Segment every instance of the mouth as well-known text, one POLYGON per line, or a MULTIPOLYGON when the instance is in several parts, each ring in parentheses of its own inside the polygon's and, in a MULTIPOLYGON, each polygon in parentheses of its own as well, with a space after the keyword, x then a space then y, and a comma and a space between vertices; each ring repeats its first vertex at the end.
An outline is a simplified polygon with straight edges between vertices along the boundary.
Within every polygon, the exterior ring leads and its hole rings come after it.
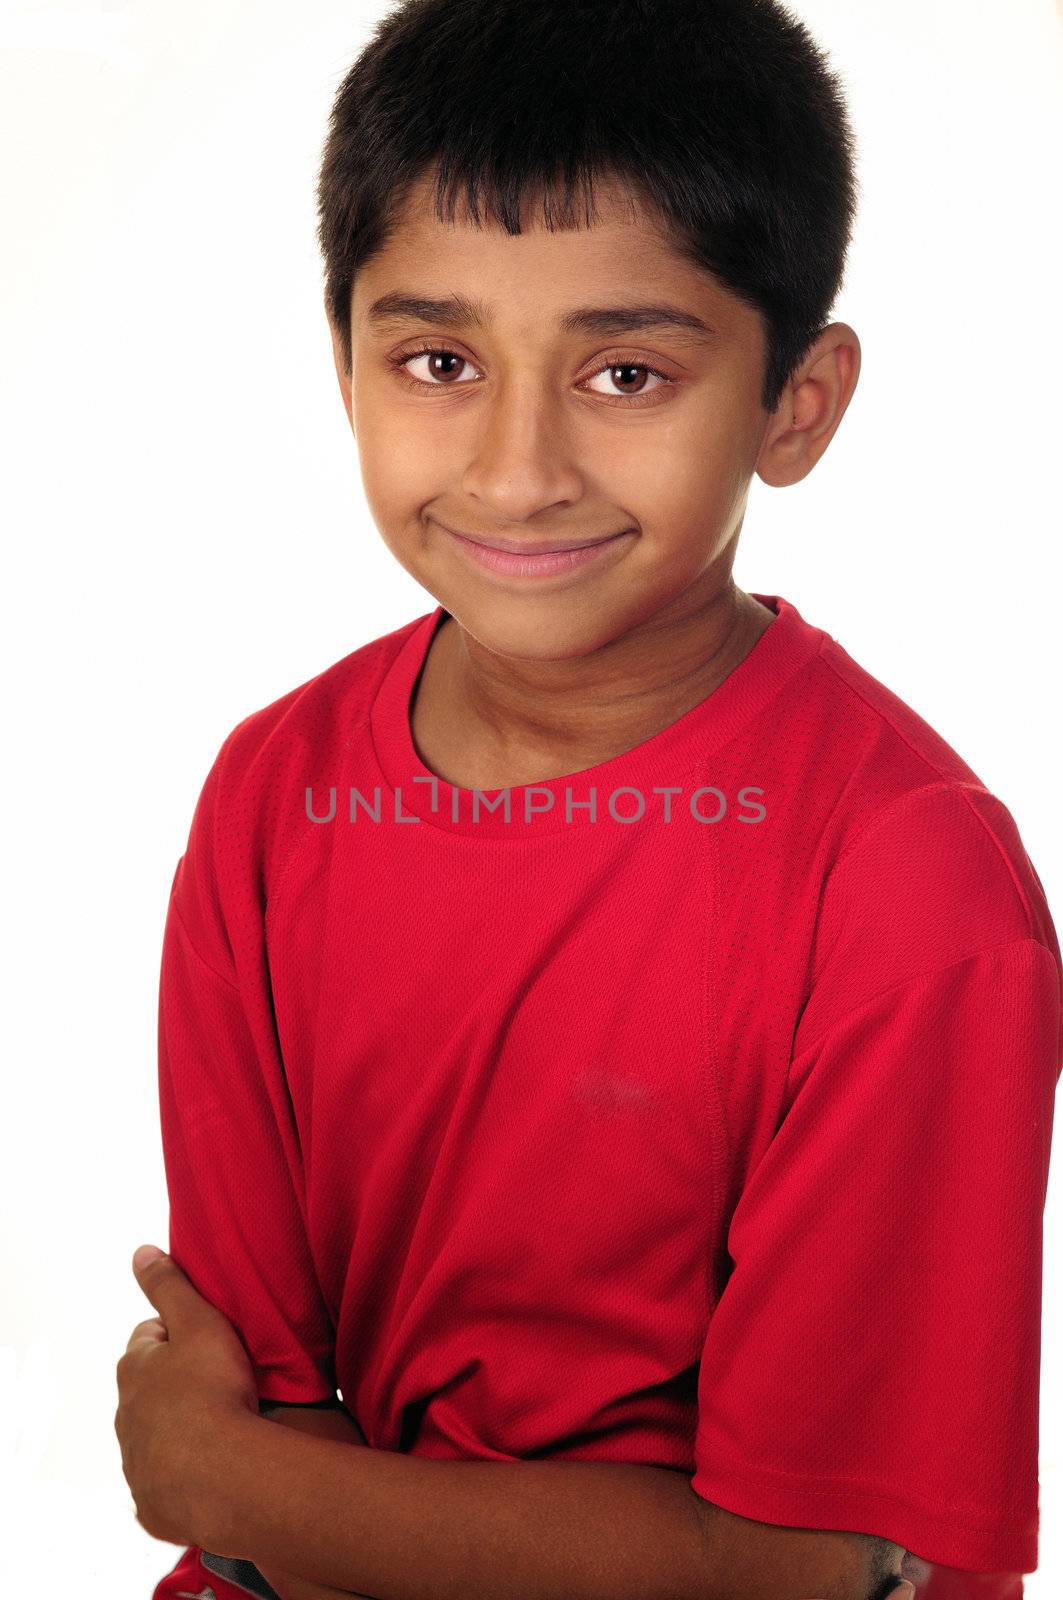
POLYGON ((607 542, 620 535, 616 534, 605 535, 590 539, 565 541, 526 539, 513 539, 497 536, 492 538, 460 532, 440 523, 438 525, 458 537, 486 548, 526 555, 553 554, 588 548, 594 545, 607 542))
POLYGON ((636 532, 630 528, 592 539, 556 541, 532 538, 520 540, 498 536, 489 540, 482 536, 463 534, 438 522, 439 527, 472 559, 480 566, 505 575, 524 577, 553 575, 573 571, 596 559, 602 552, 615 547, 636 532))

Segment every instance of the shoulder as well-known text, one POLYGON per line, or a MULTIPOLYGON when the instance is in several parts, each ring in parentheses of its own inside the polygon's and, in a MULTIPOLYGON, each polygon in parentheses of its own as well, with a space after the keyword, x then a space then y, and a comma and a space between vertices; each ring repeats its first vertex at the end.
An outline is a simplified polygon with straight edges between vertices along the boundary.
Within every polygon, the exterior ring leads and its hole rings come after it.
POLYGON ((1043 886, 1009 805, 988 787, 956 749, 916 711, 823 632, 820 646, 788 698, 785 729, 792 753, 783 757, 791 806, 785 838, 802 846, 806 868, 796 855, 793 878, 802 885, 809 988, 830 999, 830 1012, 856 1004, 873 992, 925 975, 984 951, 1020 941, 1035 941, 1059 964, 1059 944, 1043 886))
POLYGON ((917 923, 921 909, 944 897, 989 939, 1032 938, 1051 943, 1053 932, 1041 884, 1008 806, 923 716, 854 660, 833 638, 825 637, 817 658, 829 688, 845 760, 845 794, 839 797, 844 829, 840 830, 830 872, 837 895, 878 893, 888 902, 904 893, 909 916, 917 923))
POLYGON ((425 621, 424 615, 365 644, 290 691, 242 719, 228 734, 215 760, 219 801, 230 804, 255 794, 289 769, 312 777, 365 729, 372 700, 395 658, 411 634, 425 621))
POLYGON ((226 961, 242 930, 258 939, 272 883, 276 883, 295 845, 305 832, 304 801, 306 786, 332 782, 349 743, 367 735, 369 709, 385 674, 411 633, 425 620, 423 616, 358 648, 302 684, 242 719, 225 738, 209 769, 197 800, 185 850, 177 864, 171 891, 182 922, 201 951, 212 951, 215 964, 226 961))
POLYGON ((1032 937, 1049 941, 1052 932, 1042 887, 1007 803, 990 789, 959 752, 922 715, 847 653, 834 637, 819 629, 822 642, 798 686, 799 712, 808 731, 802 774, 802 807, 820 818, 823 845, 818 862, 822 883, 836 904, 855 896, 870 914, 872 895, 886 907, 904 902, 907 917, 918 924, 921 912, 945 897, 989 938, 1032 937))

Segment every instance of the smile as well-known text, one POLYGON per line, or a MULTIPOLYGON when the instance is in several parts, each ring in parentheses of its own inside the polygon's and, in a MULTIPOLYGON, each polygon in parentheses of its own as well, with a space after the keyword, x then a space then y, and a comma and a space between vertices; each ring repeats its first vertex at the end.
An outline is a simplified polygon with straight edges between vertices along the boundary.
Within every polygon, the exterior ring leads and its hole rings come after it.
POLYGON ((462 535, 440 523, 436 524, 479 566, 505 575, 523 577, 548 576, 574 571, 597 559, 602 553, 615 547, 636 531, 631 528, 597 540, 570 545, 550 544, 530 539, 526 541, 506 540, 504 546, 490 544, 483 540, 462 535))

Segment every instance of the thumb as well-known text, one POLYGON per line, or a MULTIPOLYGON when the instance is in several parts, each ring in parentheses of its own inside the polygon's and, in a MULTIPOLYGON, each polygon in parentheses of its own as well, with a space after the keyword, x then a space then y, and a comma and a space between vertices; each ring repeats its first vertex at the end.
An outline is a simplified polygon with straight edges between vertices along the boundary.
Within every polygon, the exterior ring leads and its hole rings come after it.
POLYGON ((142 1245, 134 1252, 132 1265, 139 1285, 154 1308, 163 1315, 164 1320, 168 1326, 170 1319, 177 1315, 177 1306, 182 1290, 178 1281, 187 1283, 183 1273, 171 1257, 154 1245, 142 1245))
POLYGON ((149 1244, 140 1246, 134 1253, 133 1260, 134 1269, 138 1276, 149 1263, 165 1255, 158 1247, 149 1244))

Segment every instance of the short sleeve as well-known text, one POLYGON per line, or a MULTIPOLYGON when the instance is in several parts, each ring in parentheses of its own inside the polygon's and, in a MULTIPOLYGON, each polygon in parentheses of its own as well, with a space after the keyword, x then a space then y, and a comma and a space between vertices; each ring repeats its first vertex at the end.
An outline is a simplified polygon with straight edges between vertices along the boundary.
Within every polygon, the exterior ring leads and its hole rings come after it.
POLYGON ((158 1020, 158 1079, 162 1144, 170 1208, 169 1251, 197 1289, 233 1322, 251 1359, 260 1398, 283 1402, 318 1402, 335 1394, 334 1329, 322 1297, 307 1238, 301 1156, 272 1011, 261 921, 250 906, 237 903, 240 872, 220 851, 239 849, 239 828, 221 826, 216 815, 222 749, 198 802, 186 852, 177 865, 166 917, 161 966, 158 1020))
MULTIPOLYGON (((903 893, 939 900, 903 919, 899 890, 883 883, 880 903, 850 895, 845 929, 835 933, 825 985, 852 1003, 815 1010, 815 1036, 798 1028, 780 1120, 729 1218, 729 1274, 711 1318, 700 1365, 693 1490, 738 1515, 787 1526, 858 1531, 892 1540, 930 1563, 982 1573, 1029 1572, 1037 1567, 1042 1234, 1056 1089, 1062 1055, 1059 950, 1032 936, 1008 937, 877 987, 871 951, 882 945, 884 973, 910 966, 902 929, 917 921, 940 942, 952 917, 959 948, 982 926, 963 902, 950 906, 928 850, 927 877, 903 880, 903 893), (852 977, 858 946, 864 979, 852 977)), ((1018 904, 1004 872, 998 892, 1018 904)))

